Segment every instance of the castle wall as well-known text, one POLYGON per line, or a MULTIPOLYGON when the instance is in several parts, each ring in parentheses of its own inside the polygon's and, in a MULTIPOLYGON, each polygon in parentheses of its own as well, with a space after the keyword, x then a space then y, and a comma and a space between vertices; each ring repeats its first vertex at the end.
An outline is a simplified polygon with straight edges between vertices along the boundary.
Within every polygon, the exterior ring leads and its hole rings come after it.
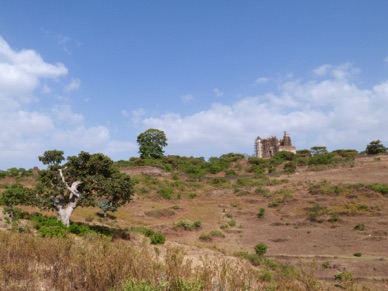
POLYGON ((284 131, 284 135, 283 139, 279 140, 275 137, 270 137, 266 139, 262 139, 259 137, 256 138, 255 149, 255 153, 256 157, 265 159, 270 158, 278 152, 283 151, 287 151, 296 154, 296 149, 292 144, 291 138, 284 131))

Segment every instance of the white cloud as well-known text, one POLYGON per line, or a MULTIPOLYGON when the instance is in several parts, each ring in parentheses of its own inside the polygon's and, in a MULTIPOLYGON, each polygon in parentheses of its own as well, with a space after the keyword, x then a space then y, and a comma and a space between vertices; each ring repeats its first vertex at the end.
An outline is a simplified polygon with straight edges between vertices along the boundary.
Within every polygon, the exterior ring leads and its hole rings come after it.
POLYGON ((331 65, 325 64, 327 65, 323 65, 313 70, 313 73, 318 76, 325 76, 332 67, 331 65))
POLYGON ((141 122, 141 121, 143 117, 146 113, 146 111, 142 108, 138 108, 140 109, 134 110, 131 112, 132 119, 132 123, 133 122, 136 124, 140 122, 141 122))
POLYGON ((127 110, 123 109, 122 111, 121 109, 121 115, 125 117, 129 117, 130 114, 129 114, 127 110))
POLYGON ((50 87, 45 84, 42 86, 42 91, 44 94, 48 94, 52 92, 51 91, 50 87))
POLYGON ((51 110, 56 121, 62 124, 72 124, 70 125, 77 124, 82 124, 84 120, 84 118, 82 114, 74 113, 69 105, 63 104, 59 104, 54 106, 51 110))
POLYGON ((40 79, 46 78, 53 79, 66 75, 68 71, 66 67, 62 64, 51 64, 45 63, 38 53, 32 50, 23 50, 19 52, 13 51, 5 40, 0 35, 0 100, 6 103, 2 102, 2 106, 12 103, 12 107, 18 107, 19 105, 28 103, 34 100, 32 93, 38 86, 40 83, 40 79))
POLYGON ((194 97, 192 95, 188 94, 186 95, 181 96, 181 101, 184 103, 188 103, 193 101, 194 99, 194 97))
POLYGON ((217 88, 216 87, 213 91, 214 95, 217 97, 221 97, 225 94, 217 88))
POLYGON ((261 77, 257 79, 256 78, 255 84, 259 85, 268 83, 270 80, 269 78, 265 77, 261 77))
MULTIPOLYGON (((0 35, 0 116, 1 120, 0 127, 0 168, 5 169, 11 167, 32 167, 39 164, 37 157, 42 154, 45 150, 56 149, 64 150, 66 155, 78 154, 81 150, 116 154, 125 151, 119 148, 125 146, 128 151, 134 148, 134 145, 128 142, 120 142, 112 139, 107 127, 99 125, 87 126, 84 116, 73 111, 67 98, 59 98, 47 84, 51 79, 61 84, 60 78, 68 74, 67 68, 62 64, 52 64, 45 62, 39 54, 32 50, 14 51, 0 35), (54 93, 56 97, 48 100, 54 93), (39 94, 46 94, 41 99, 39 94), (53 102, 61 102, 54 105, 53 102), (31 108, 39 108, 39 111, 31 108)), ((65 88, 69 91, 79 88, 81 81, 77 79, 73 79, 65 88)))
POLYGON ((388 121, 388 108, 382 105, 388 103, 388 81, 376 85, 369 89, 361 89, 347 79, 360 71, 348 64, 336 66, 327 66, 314 72, 321 76, 326 74, 326 79, 318 81, 314 79, 305 81, 295 80, 289 80, 281 85, 278 93, 243 98, 230 105, 215 103, 208 109, 192 115, 184 116, 174 113, 166 114, 159 117, 145 118, 142 122, 145 128, 159 128, 165 131, 169 141, 168 152, 176 154, 191 155, 197 154, 205 156, 218 155, 232 151, 253 154, 253 141, 256 136, 266 137, 272 135, 281 136, 284 130, 290 133, 294 143, 299 149, 306 148, 316 145, 324 145, 333 150, 343 148, 363 150, 369 142, 377 137, 388 144, 388 134, 384 128, 388 121))
POLYGON ((68 92, 76 90, 80 87, 81 83, 81 80, 77 79, 72 79, 68 85, 66 85, 65 90, 68 92))

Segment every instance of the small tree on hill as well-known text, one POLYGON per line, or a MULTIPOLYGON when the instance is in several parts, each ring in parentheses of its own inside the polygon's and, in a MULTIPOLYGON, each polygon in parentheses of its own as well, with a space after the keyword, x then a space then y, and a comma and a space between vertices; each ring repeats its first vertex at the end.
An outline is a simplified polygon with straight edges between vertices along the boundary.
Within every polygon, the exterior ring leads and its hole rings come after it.
POLYGON ((49 162, 47 169, 39 172, 38 183, 35 189, 37 204, 41 209, 51 209, 56 211, 59 220, 68 226, 70 222, 70 217, 72 213, 77 206, 95 206, 100 201, 107 200, 109 205, 116 208, 130 201, 133 194, 133 186, 129 176, 120 172, 111 159, 103 154, 90 154, 86 152, 82 152, 77 156, 67 157, 67 161, 62 167, 56 162, 49 162))
POLYGON ((167 139, 165 134, 163 131, 156 129, 149 129, 137 136, 137 141, 139 145, 139 153, 141 158, 159 158, 163 157, 164 153, 163 149, 167 144, 167 139))
POLYGON ((367 146, 365 152, 369 155, 373 155, 382 153, 386 153, 387 152, 387 148, 382 144, 380 140, 373 140, 375 141, 371 141, 367 146))
POLYGON ((314 155, 324 154, 328 153, 328 152, 325 146, 314 146, 309 150, 311 150, 311 154, 314 155))

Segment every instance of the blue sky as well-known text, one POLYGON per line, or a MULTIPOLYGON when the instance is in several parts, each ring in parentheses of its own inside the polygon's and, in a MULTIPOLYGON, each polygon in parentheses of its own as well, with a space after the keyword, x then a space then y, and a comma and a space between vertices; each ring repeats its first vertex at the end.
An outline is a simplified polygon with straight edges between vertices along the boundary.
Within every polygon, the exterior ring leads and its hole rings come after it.
POLYGON ((169 145, 165 148, 166 154, 211 157, 231 152, 253 154, 255 137, 282 136, 284 130, 289 133, 297 150, 319 145, 326 146, 328 150, 343 149, 363 150, 370 141, 379 139, 387 146, 388 139, 388 4, 386 0, 364 1, 351 0, 333 1, 228 1, 180 0, 158 1, 48 1, 0 1, 0 168, 42 166, 36 158, 46 150, 56 149, 65 151, 65 156, 77 154, 81 151, 101 152, 116 160, 138 156, 137 135, 150 127, 165 131, 169 145))

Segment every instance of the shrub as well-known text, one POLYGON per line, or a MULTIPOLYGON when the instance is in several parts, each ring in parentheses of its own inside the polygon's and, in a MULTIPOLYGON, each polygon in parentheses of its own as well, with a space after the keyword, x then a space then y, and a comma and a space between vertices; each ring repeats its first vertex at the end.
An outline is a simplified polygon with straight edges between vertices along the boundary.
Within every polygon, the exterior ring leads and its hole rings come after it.
POLYGON ((210 235, 213 237, 219 237, 224 238, 225 236, 221 231, 217 230, 214 230, 210 232, 210 235))
POLYGON ((12 219, 16 220, 21 219, 28 219, 30 218, 30 214, 27 212, 22 210, 22 209, 15 207, 9 207, 5 206, 3 209, 3 214, 8 214, 10 215, 12 219))
POLYGON ((161 188, 158 192, 159 196, 163 197, 162 198, 170 200, 172 197, 173 190, 170 188, 161 188))
POLYGON ((306 208, 308 216, 308 219, 313 222, 321 222, 321 220, 319 220, 319 217, 327 213, 327 208, 322 206, 317 203, 313 201, 310 201, 311 207, 306 208))
POLYGON ((212 237, 213 236, 209 233, 202 233, 199 238, 202 240, 207 241, 211 241, 212 237))
POLYGON ((262 243, 258 244, 254 247, 255 251, 256 254, 260 256, 263 256, 267 251, 268 246, 265 244, 262 243))
POLYGON ((230 227, 232 227, 236 226, 236 221, 233 219, 231 219, 228 223, 230 227))
POLYGON ((277 200, 275 201, 271 202, 267 205, 269 206, 267 207, 274 208, 278 207, 281 202, 282 201, 277 200))
POLYGON ((270 190, 267 189, 262 187, 259 187, 255 189, 255 193, 263 196, 268 198, 272 196, 270 190))
POLYGON ((357 252, 353 254, 353 256, 360 257, 362 256, 361 252, 357 252))
POLYGON ((384 195, 387 195, 388 193, 388 184, 381 184, 375 183, 377 184, 373 184, 371 187, 374 191, 378 192, 384 195))
POLYGON ((329 219, 328 218, 328 222, 336 222, 340 220, 340 218, 338 214, 336 213, 332 213, 329 219))
POLYGON ((346 271, 343 272, 339 273, 338 273, 334 275, 334 279, 337 281, 342 282, 352 281, 353 279, 353 277, 351 273, 346 271))
POLYGON ((354 230, 363 231, 365 230, 365 225, 361 223, 357 224, 354 228, 354 230))
POLYGON ((175 223, 174 224, 174 230, 177 230, 182 228, 185 230, 190 230, 190 231, 194 229, 202 227, 201 226, 201 221, 198 220, 193 222, 194 221, 186 220, 181 220, 175 223))
POLYGON ((151 242, 151 244, 164 244, 165 240, 165 236, 161 233, 155 233, 150 236, 151 242))
POLYGON ((258 213, 257 216, 258 218, 262 218, 263 217, 265 213, 265 209, 264 208, 260 208, 258 213))
POLYGON ((226 171, 225 170, 225 175, 228 176, 236 176, 237 175, 235 171, 231 169, 226 171))
POLYGON ((189 199, 193 199, 197 197, 197 194, 193 193, 190 193, 189 195, 189 199))
POLYGON ((296 162, 292 161, 290 162, 288 162, 284 164, 284 168, 285 172, 289 174, 297 172, 296 171, 297 166, 296 162))
POLYGON ((89 226, 85 224, 71 223, 68 229, 69 231, 70 232, 77 235, 84 235, 88 233, 92 232, 89 226))
POLYGON ((212 184, 216 185, 226 183, 228 180, 226 178, 222 177, 217 177, 212 179, 212 184))

